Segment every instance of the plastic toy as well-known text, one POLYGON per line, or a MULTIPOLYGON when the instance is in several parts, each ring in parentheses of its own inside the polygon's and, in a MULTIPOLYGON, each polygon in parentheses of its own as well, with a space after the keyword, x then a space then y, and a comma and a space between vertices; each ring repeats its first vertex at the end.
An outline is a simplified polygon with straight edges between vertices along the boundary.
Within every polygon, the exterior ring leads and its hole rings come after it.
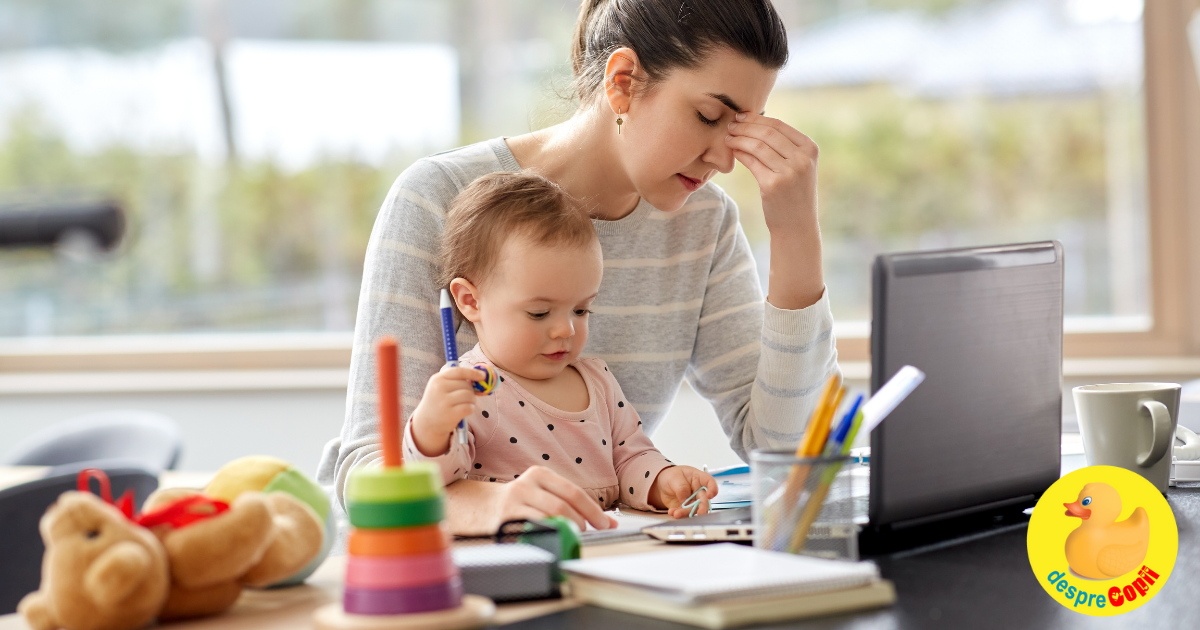
POLYGON ((399 348, 395 340, 387 336, 377 344, 380 403, 380 432, 384 458, 382 467, 359 467, 351 473, 346 486, 347 511, 352 528, 348 538, 348 558, 343 602, 325 605, 314 613, 314 622, 319 629, 336 630, 365 628, 396 629, 440 628, 446 629, 483 627, 496 611, 492 600, 474 595, 464 595, 461 577, 450 553, 448 533, 443 529, 443 492, 440 471, 434 463, 403 463, 400 447, 399 413, 399 348))

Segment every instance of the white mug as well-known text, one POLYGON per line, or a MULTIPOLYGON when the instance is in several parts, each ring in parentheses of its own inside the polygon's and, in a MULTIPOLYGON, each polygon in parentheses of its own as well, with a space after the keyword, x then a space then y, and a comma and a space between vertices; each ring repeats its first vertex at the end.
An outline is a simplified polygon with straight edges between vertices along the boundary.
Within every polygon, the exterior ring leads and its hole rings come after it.
POLYGON ((1118 383, 1081 386, 1073 389, 1073 393, 1087 464, 1118 466, 1140 474, 1165 494, 1168 486, 1171 462, 1171 453, 1177 424, 1181 385, 1171 383, 1118 383))

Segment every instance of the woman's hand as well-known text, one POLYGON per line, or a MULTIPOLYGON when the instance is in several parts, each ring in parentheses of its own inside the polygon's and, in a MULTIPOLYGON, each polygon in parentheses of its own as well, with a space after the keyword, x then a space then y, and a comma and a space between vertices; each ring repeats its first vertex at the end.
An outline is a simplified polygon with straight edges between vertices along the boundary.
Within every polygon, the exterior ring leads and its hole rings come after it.
POLYGON ((585 530, 589 524, 596 529, 607 529, 618 526, 616 520, 605 514, 598 500, 585 493, 582 489, 550 469, 539 466, 531 466, 514 481, 504 484, 496 504, 497 519, 494 524, 493 531, 506 521, 522 519, 532 520, 555 516, 564 516, 575 522, 581 530, 585 530))
POLYGON ((764 217, 771 236, 771 269, 768 300, 780 309, 801 309, 816 303, 824 292, 819 224, 817 217, 817 193, 818 147, 813 140, 780 120, 747 112, 735 114, 735 120, 729 124, 725 143, 733 152, 734 157, 749 169, 759 185, 762 198, 764 217))
POLYGON ((747 112, 735 114, 735 121, 730 123, 726 143, 733 151, 734 157, 749 169, 759 184, 767 227, 773 233, 810 231, 816 228, 818 147, 809 137, 780 120, 747 112))
POLYGON ((682 507, 683 503, 702 486, 708 489, 698 493, 694 499, 700 503, 696 515, 709 513, 709 499, 717 495, 718 489, 714 478, 707 473, 689 466, 671 466, 660 471, 650 489, 648 499, 650 504, 659 509, 667 509, 671 518, 682 518, 690 515, 691 509, 682 507))
POLYGON ((414 442, 419 451, 426 456, 433 457, 442 455, 449 451, 451 437, 459 421, 475 413, 477 404, 473 383, 484 379, 486 374, 472 367, 445 367, 429 379, 422 397, 411 418, 414 442))

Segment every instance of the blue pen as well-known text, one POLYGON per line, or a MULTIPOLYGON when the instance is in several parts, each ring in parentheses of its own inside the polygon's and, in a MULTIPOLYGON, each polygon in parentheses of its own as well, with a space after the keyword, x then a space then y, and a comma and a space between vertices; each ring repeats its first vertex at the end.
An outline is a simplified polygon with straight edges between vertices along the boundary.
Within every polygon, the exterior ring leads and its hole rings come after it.
MULTIPOLYGON (((453 318, 453 309, 450 295, 447 289, 442 289, 440 297, 440 309, 443 332, 445 356, 447 361, 446 365, 450 367, 458 367, 458 357, 453 318)), ((460 444, 467 444, 466 418, 459 420, 456 430, 456 434, 460 444)))
POLYGON ((849 411, 842 419, 832 437, 828 442, 824 454, 825 457, 840 455, 842 450, 842 446, 847 437, 857 413, 864 400, 864 396, 859 394, 849 411))

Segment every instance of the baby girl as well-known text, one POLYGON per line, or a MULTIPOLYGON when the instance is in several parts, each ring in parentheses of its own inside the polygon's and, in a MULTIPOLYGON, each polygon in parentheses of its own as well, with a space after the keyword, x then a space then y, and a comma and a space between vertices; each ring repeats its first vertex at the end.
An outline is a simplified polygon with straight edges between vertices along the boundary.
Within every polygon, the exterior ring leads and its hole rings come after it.
POLYGON ((604 261, 595 229, 586 212, 555 184, 537 174, 495 173, 479 178, 458 196, 448 211, 440 258, 443 273, 440 284, 449 288, 459 313, 474 326, 480 343, 460 358, 464 365, 485 361, 495 368, 501 380, 492 396, 476 397, 472 384, 485 374, 469 367, 447 368, 432 377, 404 432, 405 458, 438 462, 447 485, 461 478, 501 483, 514 481, 534 466, 545 466, 575 484, 606 508, 620 503, 642 510, 666 510, 676 518, 690 512, 681 505, 694 493, 702 514, 717 488, 711 475, 691 467, 673 465, 655 447, 642 430, 641 421, 603 360, 579 357, 587 342, 589 309, 600 287, 604 261), (464 417, 469 428, 467 445, 453 437, 456 425, 464 417))

